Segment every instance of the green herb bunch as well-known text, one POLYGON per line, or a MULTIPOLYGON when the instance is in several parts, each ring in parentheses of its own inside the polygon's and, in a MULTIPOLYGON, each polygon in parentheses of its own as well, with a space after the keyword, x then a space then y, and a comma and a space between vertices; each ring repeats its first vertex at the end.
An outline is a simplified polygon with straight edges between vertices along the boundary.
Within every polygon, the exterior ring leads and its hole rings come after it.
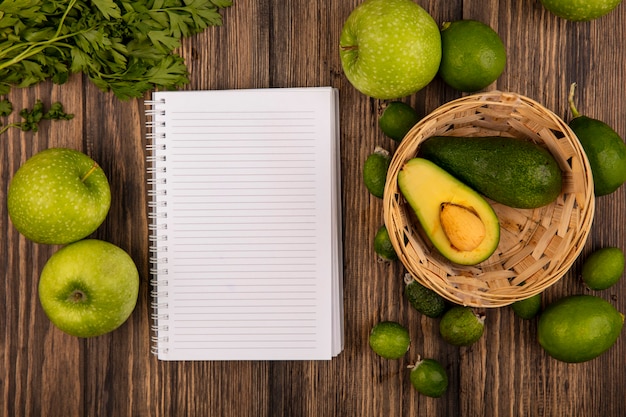
MULTIPOLYGON (((30 131, 37 132, 39 128, 39 122, 42 120, 70 120, 75 116, 65 112, 62 103, 58 102, 54 102, 47 110, 41 100, 37 100, 32 109, 22 109, 19 113, 23 120, 19 122, 10 123, 5 125, 0 124, 0 135, 13 127, 18 128, 23 131, 30 131)), ((0 101, 0 117, 5 117, 10 115, 13 111, 13 105, 7 98, 0 101)))
POLYGON ((220 9, 232 6, 232 0, 2 0, 0 4, 0 94, 7 94, 12 87, 27 87, 49 79, 58 84, 66 82, 70 74, 82 72, 102 91, 111 91, 122 100, 141 96, 151 88, 174 89, 189 82, 187 68, 182 57, 174 53, 182 38, 201 32, 208 27, 222 24, 220 9))

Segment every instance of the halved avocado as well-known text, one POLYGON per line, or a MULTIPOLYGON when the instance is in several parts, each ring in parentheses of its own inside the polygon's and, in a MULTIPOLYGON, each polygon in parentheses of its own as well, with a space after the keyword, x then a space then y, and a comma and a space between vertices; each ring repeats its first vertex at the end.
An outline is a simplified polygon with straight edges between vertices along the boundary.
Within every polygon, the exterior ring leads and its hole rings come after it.
POLYGON ((452 262, 463 265, 475 265, 489 258, 498 247, 500 235, 500 227, 498 218, 490 204, 479 194, 433 163, 423 158, 414 158, 406 162, 398 174, 398 184, 401 192, 415 213, 424 231, 435 247, 442 255, 452 262))

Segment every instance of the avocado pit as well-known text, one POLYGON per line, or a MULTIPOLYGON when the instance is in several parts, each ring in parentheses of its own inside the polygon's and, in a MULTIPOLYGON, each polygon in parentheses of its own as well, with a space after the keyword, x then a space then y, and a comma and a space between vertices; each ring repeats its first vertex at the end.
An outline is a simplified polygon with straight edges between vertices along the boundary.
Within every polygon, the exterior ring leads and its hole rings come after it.
POLYGON ((461 251, 471 251, 477 248, 484 239, 486 235, 486 229, 484 224, 477 214, 475 210, 461 205, 448 202, 443 202, 440 207, 440 220, 443 230, 451 245, 461 251))

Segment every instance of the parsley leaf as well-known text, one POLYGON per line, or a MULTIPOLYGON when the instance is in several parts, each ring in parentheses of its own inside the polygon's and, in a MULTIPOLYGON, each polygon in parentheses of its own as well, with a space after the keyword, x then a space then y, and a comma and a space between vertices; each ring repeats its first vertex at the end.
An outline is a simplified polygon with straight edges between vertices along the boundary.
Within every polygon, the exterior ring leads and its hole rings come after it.
POLYGON ((0 116, 5 117, 11 114, 13 110, 13 106, 11 102, 7 99, 4 99, 0 101, 0 116))
POLYGON ((105 19, 109 19, 111 18, 118 19, 122 18, 120 9, 118 5, 112 0, 92 0, 92 3, 96 5, 96 6, 102 14, 105 19))
MULTIPOLYGON (((39 127, 39 123, 42 119, 49 120, 71 120, 75 115, 66 113, 61 102, 54 102, 47 111, 44 107, 42 100, 37 100, 32 109, 22 109, 19 113, 23 120, 19 122, 10 123, 0 128, 0 135, 13 127, 21 129, 23 131, 30 131, 37 132, 39 127)), ((12 103, 7 99, 0 101, 0 116, 7 116, 12 113, 13 108, 12 103)))
POLYGON ((179 47, 181 39, 203 31, 208 27, 222 24, 221 9, 232 6, 232 0, 67 0, 5 0, 0 3, 0 94, 6 94, 14 87, 27 87, 49 79, 58 84, 65 83, 71 73, 83 72, 102 91, 111 91, 122 100, 143 96, 146 91, 154 88, 175 89, 189 82, 187 69, 183 59, 174 52, 179 47))
POLYGON ((73 119, 74 115, 65 113, 63 106, 60 102, 54 102, 51 106, 45 114, 44 112, 43 118, 47 120, 69 120, 73 119))

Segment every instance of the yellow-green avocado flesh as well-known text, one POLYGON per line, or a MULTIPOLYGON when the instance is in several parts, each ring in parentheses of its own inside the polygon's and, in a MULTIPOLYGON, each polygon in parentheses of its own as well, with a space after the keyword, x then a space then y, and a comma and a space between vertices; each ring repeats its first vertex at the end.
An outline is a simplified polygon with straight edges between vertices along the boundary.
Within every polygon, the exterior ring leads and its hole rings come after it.
POLYGON ((479 194, 433 163, 423 158, 413 158, 406 162, 398 174, 398 185, 401 192, 415 213, 424 231, 435 247, 443 256, 452 262, 462 265, 474 265, 484 261, 491 256, 498 246, 500 237, 500 227, 498 218, 490 204, 479 194), (449 220, 449 216, 442 216, 442 211, 447 207, 453 207, 460 210, 453 211, 464 215, 457 219, 449 220), (452 242, 469 242, 474 242, 468 245, 455 244, 452 242), (465 245, 465 249, 458 248, 465 245))

